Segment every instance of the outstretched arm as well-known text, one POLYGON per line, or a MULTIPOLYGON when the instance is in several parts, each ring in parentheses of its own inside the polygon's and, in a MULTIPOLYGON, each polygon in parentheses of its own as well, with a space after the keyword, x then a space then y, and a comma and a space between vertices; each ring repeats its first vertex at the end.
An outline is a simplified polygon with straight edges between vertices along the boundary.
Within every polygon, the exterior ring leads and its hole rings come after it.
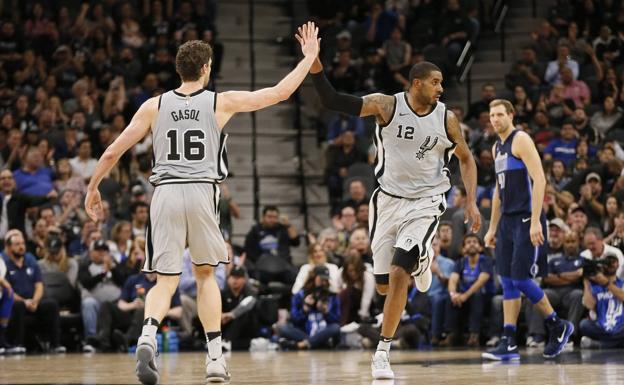
POLYGON ((85 200, 85 208, 87 213, 92 220, 97 221, 103 211, 98 187, 101 181, 110 171, 126 151, 137 143, 147 135, 158 111, 158 97, 154 97, 143 103, 132 119, 130 123, 110 146, 105 150, 104 154, 100 157, 89 183, 85 200))
POLYGON ((288 99, 293 92, 298 88, 305 78, 319 50, 319 42, 317 38, 318 30, 312 22, 309 22, 299 29, 301 36, 297 35, 299 41, 305 58, 285 77, 275 86, 262 89, 255 91, 230 91, 218 94, 216 108, 216 117, 219 127, 222 128, 236 112, 249 112, 262 109, 288 99))
POLYGON ((456 144, 455 155, 459 159, 461 176, 467 193, 467 204, 465 210, 465 223, 472 220, 471 232, 475 233, 479 231, 481 224, 481 216, 476 204, 477 170, 474 158, 462 134, 458 119, 450 109, 447 113, 447 128, 449 139, 456 144))
POLYGON ((310 70, 313 83, 322 105, 326 108, 333 110, 360 117, 375 116, 378 123, 383 124, 389 123, 394 112, 395 104, 395 97, 378 93, 368 95, 361 97, 337 92, 333 87, 325 75, 321 62, 317 57, 310 70))

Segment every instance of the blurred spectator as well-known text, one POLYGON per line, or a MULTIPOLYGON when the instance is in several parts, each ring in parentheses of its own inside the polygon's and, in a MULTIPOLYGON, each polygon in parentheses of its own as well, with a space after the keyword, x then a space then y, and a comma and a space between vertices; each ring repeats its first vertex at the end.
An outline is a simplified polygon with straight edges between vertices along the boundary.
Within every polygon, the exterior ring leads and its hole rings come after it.
POLYGON ((132 236, 134 237, 141 236, 146 237, 147 224, 149 219, 149 206, 146 202, 138 201, 131 205, 132 221, 132 236))
POLYGON ((145 260, 146 241, 144 236, 138 236, 132 241, 132 245, 126 259, 117 264, 115 268, 120 283, 121 282, 125 282, 131 275, 139 274, 145 260))
POLYGON ((496 89, 494 85, 490 83, 487 83, 482 86, 481 93, 481 99, 471 104, 469 108, 468 112, 466 116, 466 120, 479 119, 482 112, 488 112, 488 122, 489 120, 489 106, 490 102, 496 98, 496 89))
POLYGON ((514 89, 514 96, 512 100, 513 105, 515 110, 514 119, 514 124, 523 123, 527 123, 531 122, 533 116, 534 110, 534 105, 531 99, 527 94, 525 87, 521 85, 516 85, 514 89))
POLYGON ((328 126, 327 140, 330 145, 341 146, 342 144, 342 135, 347 131, 351 131, 356 138, 364 136, 364 123, 361 118, 340 113, 329 121, 328 126))
POLYGON ((48 233, 48 228, 47 224, 45 220, 41 218, 35 221, 33 225, 33 229, 31 239, 26 241, 27 247, 27 251, 34 255, 38 255, 43 256, 48 233))
POLYGON ((11 285, 6 279, 7 268, 3 258, 0 258, 0 354, 11 353, 16 353, 19 351, 14 351, 11 346, 7 343, 6 335, 6 331, 9 324, 10 316, 14 300, 14 294, 11 285))
POLYGON ((241 214, 241 210, 239 206, 235 201, 230 193, 229 186, 225 184, 221 184, 219 187, 221 192, 219 203, 220 220, 219 224, 225 240, 229 240, 233 235, 233 229, 232 218, 240 218, 241 214))
POLYGON ((340 335, 340 302, 337 296, 330 291, 330 274, 328 268, 324 266, 317 266, 308 277, 302 289, 292 297, 291 318, 291 323, 278 326, 278 334, 281 338, 280 345, 284 349, 314 349, 328 346, 331 340, 337 339, 340 335))
POLYGON ((612 129, 621 127, 624 115, 622 108, 616 105, 613 97, 607 96, 603 102, 603 108, 592 115, 590 122, 591 126, 598 134, 602 138, 606 136, 612 129))
POLYGON ((84 261, 80 266, 79 279, 82 289, 82 295, 81 310, 84 329, 84 333, 88 346, 84 348, 90 352, 102 342, 95 337, 98 330, 99 317, 100 310, 105 303, 117 300, 121 293, 120 287, 124 282, 120 280, 123 279, 118 273, 115 262, 110 253, 106 242, 102 240, 97 240, 91 247, 89 253, 89 259, 84 261))
POLYGON ((463 10, 461 10, 459 0, 448 0, 446 4, 446 8, 443 14, 439 31, 442 45, 446 48, 450 62, 455 63, 459 57, 466 43, 471 37, 472 24, 470 20, 463 10))
MULTIPOLYGON (((584 313, 582 302, 583 293, 582 289, 583 267, 583 259, 580 255, 580 243, 578 235, 573 232, 565 234, 563 246, 563 253, 561 257, 550 258, 548 264, 548 275, 542 281, 544 292, 552 306, 558 314, 567 314, 566 319, 573 323, 578 334, 578 325, 584 313)), ((527 347, 543 347, 546 339, 546 332, 543 317, 530 305, 527 310, 529 340, 527 342, 527 347)))
POLYGON ((344 202, 343 206, 349 206, 355 209, 362 203, 368 203, 369 199, 364 183, 359 179, 354 179, 349 182, 348 190, 349 188, 349 198, 344 202))
POLYGON ((385 10, 382 4, 376 2, 371 6, 370 13, 366 18, 364 25, 367 31, 367 40, 378 47, 385 41, 390 38, 392 32, 398 24, 398 16, 394 11, 385 10))
POLYGON ((129 256, 132 250, 132 226, 130 222, 126 221, 118 221, 113 227, 111 231, 111 240, 107 242, 108 247, 115 263, 119 264, 124 263, 129 256))
POLYGON ((584 244, 586 248, 585 250, 581 252, 581 257, 591 260, 600 260, 604 259, 608 256, 614 256, 617 258, 619 267, 616 273, 619 278, 624 278, 624 254, 617 248, 609 245, 604 242, 603 235, 599 228, 593 227, 588 227, 584 234, 584 244))
MULTIPOLYGON (((140 335, 143 324, 145 296, 156 283, 157 273, 142 273, 131 276, 125 283, 118 301, 103 303, 99 314, 96 341, 100 350, 105 351, 113 349, 123 352, 127 351, 128 346, 135 343, 140 335)), ((166 325, 169 319, 178 321, 182 313, 179 290, 177 288, 170 302, 170 307, 162 324, 166 325)))
POLYGON ((574 13, 574 9, 569 0, 556 0, 555 4, 549 7, 548 13, 548 17, 551 24, 562 34, 567 28, 570 22, 573 18, 574 13))
POLYGON ((440 255, 453 260, 458 258, 454 253, 453 255, 452 244, 454 238, 452 222, 445 220, 440 222, 437 233, 436 239, 438 239, 440 243, 440 255))
POLYGON ((28 208, 43 204, 56 197, 56 192, 52 190, 42 196, 35 196, 15 191, 16 185, 13 174, 10 170, 5 169, 0 172, 0 196, 2 199, 2 205, 0 208, 0 236, 4 237, 10 229, 16 229, 25 232, 25 213, 28 208))
POLYGON ((571 69, 567 67, 560 69, 561 82, 562 82, 564 89, 564 98, 572 100, 576 107, 585 107, 589 105, 591 101, 591 93, 589 88, 585 82, 581 80, 575 80, 571 69))
POLYGON ((372 253, 370 247, 370 241, 369 234, 367 230, 363 228, 356 228, 351 234, 349 238, 348 250, 354 251, 362 258, 363 262, 372 266, 373 261, 372 258, 372 253))
POLYGON ((328 262, 332 263, 340 267, 344 266, 343 265, 343 256, 338 254, 337 255, 338 241, 338 235, 336 231, 332 228, 326 228, 320 232, 317 243, 320 244, 327 258, 328 262))
POLYGON ((581 346, 585 348, 600 347, 607 348, 620 347, 624 346, 624 314, 621 310, 624 305, 624 281, 615 274, 621 267, 617 258, 611 255, 605 258, 606 265, 602 271, 588 279, 584 279, 583 304, 590 310, 596 311, 596 320, 588 319, 582 320, 580 324, 580 332, 583 336, 581 346))
POLYGON ((580 187, 580 195, 579 206, 583 208, 588 218, 588 223, 593 226, 601 226, 601 218, 605 213, 605 208, 603 204, 604 198, 602 192, 602 180, 599 174, 591 171, 585 178, 585 184, 580 187))
POLYGON ((365 230, 369 231, 369 202, 365 201, 356 206, 356 216, 357 226, 360 227, 364 228, 365 230))
POLYGON ((547 176, 548 183, 554 187, 557 192, 561 192, 570 181, 572 179, 566 175, 566 165, 562 160, 558 159, 553 161, 551 166, 550 171, 547 176))
POLYGON ((556 83, 552 88, 548 96, 544 94, 540 97, 537 108, 545 112, 549 119, 550 123, 554 126, 560 127, 565 123, 573 124, 570 119, 574 113, 575 105, 573 100, 566 98, 564 85, 561 83, 556 83))
POLYGON ((330 284, 329 289, 334 293, 339 293, 340 289, 340 274, 338 266, 327 261, 327 257, 324 252, 320 244, 316 243, 310 245, 308 248, 308 263, 301 266, 298 274, 291 290, 292 294, 295 294, 302 289, 308 277, 315 268, 317 266, 326 266, 329 272, 330 284))
POLYGON ((334 227, 338 234, 338 246, 336 252, 341 255, 343 255, 347 248, 349 243, 349 239, 352 233, 356 228, 357 223, 354 208, 350 206, 344 206, 340 212, 340 216, 337 218, 333 218, 333 223, 334 227))
POLYGON ((78 264, 74 258, 70 258, 68 257, 62 240, 60 230, 52 228, 48 231, 44 249, 42 251, 42 259, 37 262, 43 274, 44 273, 49 272, 60 272, 66 275, 67 278, 72 287, 77 287, 79 268, 78 264))
POLYGON ((570 226, 571 230, 576 232, 578 234, 584 234, 586 228, 588 224, 588 218, 584 209, 576 204, 570 208, 567 222, 570 226))
MULTIPOLYGON (((399 87, 399 89, 393 89, 392 74, 393 74, 389 68, 387 63, 380 53, 380 50, 373 47, 370 47, 364 51, 364 62, 360 69, 358 89, 359 92, 367 94, 367 93, 401 91, 405 87, 399 87)), ((397 72, 393 72, 395 77, 397 72)))
POLYGON ((237 266, 232 269, 227 279, 227 284, 225 289, 221 291, 222 303, 222 308, 221 323, 223 339, 231 343, 231 350, 248 350, 250 345, 250 341, 259 335, 259 326, 258 317, 254 309, 257 302, 256 295, 247 283, 247 273, 245 268, 241 266, 237 266))
POLYGON ((441 255, 440 251, 440 242, 437 236, 432 241, 433 258, 431 263, 432 281, 430 289, 427 293, 431 303, 431 341, 434 346, 438 344, 442 338, 443 327, 445 322, 445 315, 447 303, 449 301, 448 286, 448 281, 455 267, 455 261, 441 255))
POLYGON ((531 35, 533 42, 532 46, 536 54, 539 61, 542 62, 549 60, 555 55, 557 40, 557 33, 556 31, 547 20, 543 20, 531 35))
POLYGON ((352 93, 356 90, 357 86, 358 75, 356 67, 352 63, 351 51, 347 50, 338 52, 337 59, 328 72, 328 78, 338 92, 352 93))
POLYGON ((295 279, 296 272, 293 266, 290 251, 291 246, 296 247, 300 245, 299 235, 296 228, 292 225, 285 214, 280 217, 278 208, 275 206, 264 206, 262 221, 252 227, 245 237, 245 252, 250 261, 254 263, 259 275, 260 281, 264 283, 274 280, 287 284, 292 284, 295 279))
POLYGON ((593 144, 599 139, 595 129, 590 125, 590 121, 584 109, 579 107, 574 110, 573 120, 575 129, 576 129, 581 139, 585 139, 588 143, 593 144))
MULTIPOLYGON (((615 195, 608 195, 605 201, 605 213, 602 218, 601 229, 603 230, 603 234, 612 234, 615 228, 615 220, 618 215, 620 211, 620 205, 615 195)), ((609 244, 609 242, 605 237, 605 242, 609 244)))
POLYGON ((411 45, 407 42, 403 40, 402 30, 397 26, 392 32, 389 39, 384 42, 382 47, 387 65, 392 72, 398 71, 405 66, 409 65, 411 57, 411 45))
POLYGON ((450 300, 447 304, 445 319, 445 330, 448 334, 445 340, 440 342, 440 346, 450 346, 458 336, 460 316, 468 316, 468 328, 470 335, 466 345, 473 347, 479 346, 479 340, 481 329, 481 321, 485 315, 486 304, 490 302, 491 298, 494 294, 493 263, 486 255, 482 254, 483 250, 480 238, 474 234, 468 234, 463 238, 462 247, 463 256, 455 264, 454 270, 449 279, 448 287, 450 300))
POLYGON ((603 240, 610 245, 617 248, 624 253, 624 210, 620 210, 614 218, 614 227, 612 233, 603 240))
POLYGON ((60 320, 58 304, 54 300, 43 297, 44 289, 41 271, 34 256, 26 251, 24 238, 20 230, 10 230, 5 236, 4 240, 5 248, 2 254, 7 270, 7 280, 14 292, 14 302, 9 327, 9 335, 12 339, 13 345, 20 348, 25 352, 26 332, 28 328, 33 333, 40 335, 49 345, 45 350, 55 353, 62 353, 66 351, 65 347, 60 345, 60 320), (46 327, 31 329, 26 326, 32 325, 33 321, 40 325, 44 325, 46 327))
POLYGON ((37 196, 45 196, 51 192, 54 188, 52 180, 53 180, 53 173, 49 168, 43 167, 43 157, 38 148, 36 147, 30 147, 26 152, 24 166, 22 169, 15 171, 13 175, 17 186, 17 191, 21 193, 37 196))
POLYGON ((562 81, 561 76, 561 70, 566 67, 571 70, 573 79, 578 79, 579 73, 580 71, 578 62, 575 60, 570 58, 570 47, 566 44, 559 44, 557 48, 557 56, 556 60, 550 61, 545 72, 544 79, 548 84, 553 85, 562 81))
POLYGON ((576 152, 577 142, 577 134, 572 123, 570 122, 566 122, 561 126, 560 138, 553 139, 544 150, 544 160, 561 160, 568 167, 576 160, 577 156, 576 152))
POLYGON ((341 277, 342 287, 339 296, 341 307, 341 319, 340 324, 345 325, 354 322, 358 323, 370 319, 370 308, 375 292, 375 285, 373 273, 367 269, 360 256, 356 255, 351 255, 346 258, 345 263, 341 270, 341 277))
POLYGON ((619 60, 620 56, 620 50, 622 43, 618 38, 619 37, 613 35, 610 27, 606 25, 603 25, 600 30, 600 34, 592 43, 598 59, 605 62, 613 64, 619 60))
POLYGON ((97 160, 92 157, 91 148, 91 144, 90 140, 85 138, 81 140, 78 144, 77 156, 73 158, 69 161, 72 168, 74 174, 86 180, 90 179, 95 169, 96 163, 97 165, 97 160))

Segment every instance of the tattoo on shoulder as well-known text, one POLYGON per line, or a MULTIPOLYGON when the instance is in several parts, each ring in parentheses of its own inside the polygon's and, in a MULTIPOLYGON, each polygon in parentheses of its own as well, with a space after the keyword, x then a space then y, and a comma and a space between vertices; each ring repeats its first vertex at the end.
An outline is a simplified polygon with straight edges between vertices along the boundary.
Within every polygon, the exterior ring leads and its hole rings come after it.
POLYGON ((375 115, 378 121, 381 123, 387 124, 392 118, 395 107, 395 97, 378 93, 365 96, 363 99, 362 116, 366 116, 375 115))

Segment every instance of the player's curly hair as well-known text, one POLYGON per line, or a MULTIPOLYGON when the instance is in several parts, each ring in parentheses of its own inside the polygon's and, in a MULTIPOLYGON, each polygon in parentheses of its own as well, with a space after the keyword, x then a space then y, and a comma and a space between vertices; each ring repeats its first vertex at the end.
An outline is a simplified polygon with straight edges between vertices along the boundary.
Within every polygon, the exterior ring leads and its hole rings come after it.
POLYGON ((181 45, 178 50, 175 61, 176 71, 180 76, 183 81, 195 81, 200 78, 203 65, 207 65, 212 57, 212 49, 210 45, 200 40, 191 40, 181 45))

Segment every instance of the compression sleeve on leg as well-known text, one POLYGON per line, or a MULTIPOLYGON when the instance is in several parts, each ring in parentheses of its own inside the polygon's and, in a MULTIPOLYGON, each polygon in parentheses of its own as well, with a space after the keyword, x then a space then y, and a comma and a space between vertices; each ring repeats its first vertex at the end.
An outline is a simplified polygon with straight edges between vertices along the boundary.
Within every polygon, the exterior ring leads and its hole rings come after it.
POLYGON ((311 74, 312 81, 320 99, 322 105, 327 108, 333 110, 356 116, 360 115, 363 103, 363 98, 361 97, 345 94, 336 92, 336 91, 327 78, 323 70, 320 72, 315 74, 311 74))
POLYGON ((519 299, 521 295, 520 291, 513 282, 511 278, 501 276, 501 283, 503 291, 503 300, 512 300, 519 299))
POLYGON ((542 289, 530 279, 525 279, 523 280, 513 280, 513 282, 518 289, 530 300, 532 304, 536 304, 544 297, 544 293, 542 289))

